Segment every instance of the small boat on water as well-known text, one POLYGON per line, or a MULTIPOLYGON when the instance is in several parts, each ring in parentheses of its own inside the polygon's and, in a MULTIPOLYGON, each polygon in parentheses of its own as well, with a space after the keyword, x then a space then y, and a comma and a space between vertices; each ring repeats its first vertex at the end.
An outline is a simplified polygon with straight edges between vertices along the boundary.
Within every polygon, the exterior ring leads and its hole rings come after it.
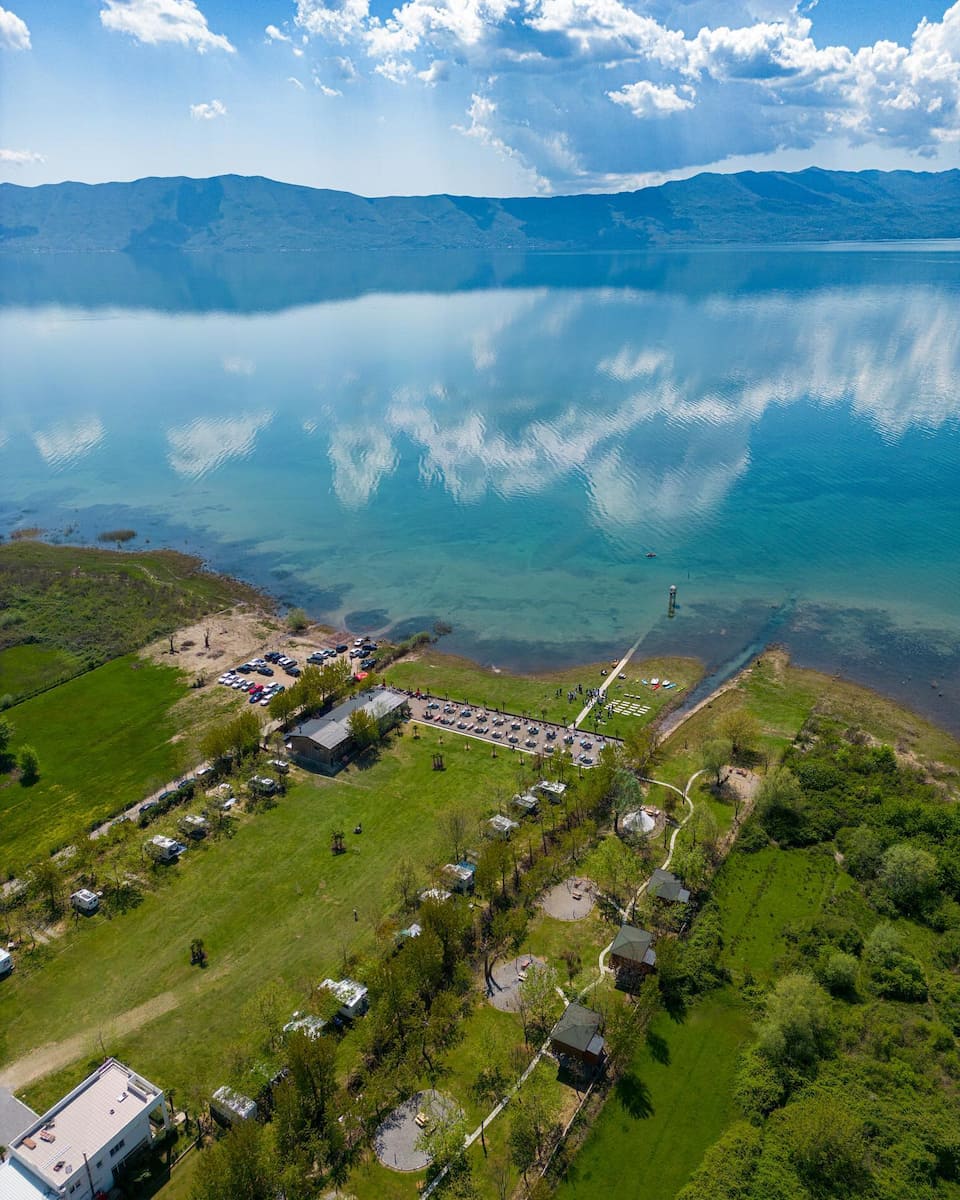
POLYGON ((652 552, 648 552, 645 557, 648 559, 653 559, 657 557, 656 553, 652 552))

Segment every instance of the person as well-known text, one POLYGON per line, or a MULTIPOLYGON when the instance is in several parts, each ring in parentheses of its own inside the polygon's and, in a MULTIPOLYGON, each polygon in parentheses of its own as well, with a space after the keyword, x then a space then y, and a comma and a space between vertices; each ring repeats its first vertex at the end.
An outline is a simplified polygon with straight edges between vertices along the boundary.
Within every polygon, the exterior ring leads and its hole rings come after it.
POLYGON ((355 907, 353 910, 353 916, 356 923, 359 919, 358 909, 355 907))

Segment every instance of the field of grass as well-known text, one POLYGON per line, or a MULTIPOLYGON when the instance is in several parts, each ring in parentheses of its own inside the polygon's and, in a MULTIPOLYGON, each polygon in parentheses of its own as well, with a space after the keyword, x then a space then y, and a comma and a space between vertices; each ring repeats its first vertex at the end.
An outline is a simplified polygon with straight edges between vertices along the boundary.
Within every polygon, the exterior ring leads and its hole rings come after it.
MULTIPOLYGON (((578 693, 572 702, 566 695, 580 684, 585 688, 600 686, 604 680, 601 670, 610 670, 611 663, 598 663, 540 675, 515 675, 486 668, 467 660, 428 650, 412 658, 391 665, 385 673, 386 680, 401 688, 422 690, 441 696, 562 723, 572 722, 584 706, 586 698, 578 693)), ((696 660, 677 658, 660 658, 628 664, 627 679, 614 681, 607 692, 610 700, 626 698, 626 693, 643 694, 651 712, 640 718, 616 714, 599 726, 600 732, 616 738, 638 720, 645 724, 684 693, 653 691, 643 688, 640 679, 654 676, 670 678, 684 682, 686 691, 700 678, 702 671, 696 660)), ((594 728, 592 717, 585 722, 587 728, 594 728)))
POLYGON ((830 898, 854 887, 850 876, 841 871, 831 855, 820 850, 781 850, 771 847, 752 853, 733 853, 718 875, 713 892, 722 913, 725 964, 738 982, 748 969, 759 982, 767 984, 775 977, 778 956, 785 950, 784 929, 789 922, 803 922, 821 911, 830 898))
POLYGON ((69 677, 82 668, 82 662, 72 654, 54 647, 30 643, 10 647, 0 651, 0 696, 10 696, 14 698, 50 687, 69 677))
POLYGON ((584 1146, 574 1160, 556 1195, 562 1200, 595 1200, 603 1196, 615 1196, 620 1200, 672 1200, 708 1148, 737 1113, 731 1094, 738 1052, 750 1036, 751 1018, 732 990, 722 990, 693 1007, 679 1024, 663 1013, 651 1025, 647 1041, 629 1071, 615 1087, 584 1146))
POLYGON ((132 654, 116 660, 16 706, 7 715, 14 728, 13 748, 26 742, 36 748, 40 764, 40 782, 25 788, 10 775, 0 776, 0 820, 3 826, 2 870, 15 869, 72 840, 80 832, 174 778, 190 764, 187 743, 170 741, 181 726, 170 710, 189 692, 179 670, 144 662, 132 654))
MULTIPOLYGON (((203 571, 200 560, 171 551, 118 551, 49 544, 32 541, 14 541, 0 545, 0 650, 33 642, 49 650, 65 651, 76 664, 91 667, 135 649, 206 614, 239 602, 262 605, 266 599, 244 583, 203 571)), ((24 685, 12 695, 34 689, 24 685)), ((0 695, 12 689, 0 686, 0 695)), ((54 683, 64 675, 50 677, 54 683)))
POLYGON ((351 768, 333 781, 309 777, 295 784, 275 808, 243 820, 232 839, 191 849, 180 866, 168 869, 169 884, 146 896, 139 908, 110 921, 101 915, 85 922, 46 949, 47 960, 38 971, 20 970, 0 990, 0 1029, 18 1030, 0 1049, 3 1061, 57 1038, 79 1037, 75 1066, 26 1091, 41 1105, 80 1077, 83 1062, 107 1049, 184 1095, 208 1093, 229 1074, 234 1049, 250 1040, 244 1005, 270 981, 280 982, 300 997, 327 974, 338 971, 345 955, 372 947, 375 925, 394 904, 389 877, 400 854, 410 858, 429 881, 428 866, 447 860, 436 819, 449 804, 462 802, 479 817, 495 810, 494 790, 508 781, 511 763, 474 754, 448 755, 445 772, 431 770, 432 741, 404 736, 367 769, 351 768), (330 852, 330 833, 335 824, 350 830, 362 821, 363 835, 348 835, 348 853, 334 858, 330 852), (211 959, 203 972, 189 966, 189 942, 199 935, 211 959), (113 1033, 115 1018, 142 1006, 143 1024, 120 1035, 113 1033))

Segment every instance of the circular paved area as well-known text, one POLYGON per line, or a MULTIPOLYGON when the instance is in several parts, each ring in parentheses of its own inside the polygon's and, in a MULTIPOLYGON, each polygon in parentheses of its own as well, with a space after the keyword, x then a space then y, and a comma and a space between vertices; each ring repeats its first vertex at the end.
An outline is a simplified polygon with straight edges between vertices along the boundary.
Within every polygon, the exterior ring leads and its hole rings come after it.
POLYGON ((567 880, 546 892, 541 903, 545 912, 554 918, 565 921, 574 921, 582 919, 589 914, 595 905, 594 886, 590 880, 576 877, 567 880))
POLYGON ((434 1090, 430 1089, 418 1093, 393 1110, 378 1128, 374 1144, 377 1155, 382 1164, 391 1169, 408 1172, 423 1170, 429 1165, 429 1157, 417 1147, 417 1142, 423 1131, 416 1123, 416 1115, 423 1111, 431 1122, 459 1112, 458 1106, 452 1099, 434 1090))
POLYGON ((522 973, 535 970, 546 965, 544 959, 531 955, 523 955, 501 963, 495 963, 486 982, 486 992, 488 1000, 493 1006, 502 1011, 519 1012, 519 988, 522 973))

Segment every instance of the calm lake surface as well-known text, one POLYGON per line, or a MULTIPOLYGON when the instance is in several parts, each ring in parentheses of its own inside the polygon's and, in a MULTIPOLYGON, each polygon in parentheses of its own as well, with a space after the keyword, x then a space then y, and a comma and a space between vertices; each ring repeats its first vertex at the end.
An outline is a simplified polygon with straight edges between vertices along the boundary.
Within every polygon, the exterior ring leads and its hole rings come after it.
POLYGON ((645 651, 696 652, 714 668, 769 640, 785 642, 802 663, 838 671, 901 697, 956 731, 960 723, 960 252, 953 245, 713 252, 626 256, 409 257, 217 256, 135 260, 122 256, 0 258, 0 532, 36 525, 67 541, 92 541, 101 530, 127 525, 151 542, 190 550, 329 621, 360 629, 414 630, 442 618, 456 628, 446 646, 504 667, 576 662, 622 650, 643 635, 645 651), (679 587, 676 617, 665 612, 671 583, 679 587))

